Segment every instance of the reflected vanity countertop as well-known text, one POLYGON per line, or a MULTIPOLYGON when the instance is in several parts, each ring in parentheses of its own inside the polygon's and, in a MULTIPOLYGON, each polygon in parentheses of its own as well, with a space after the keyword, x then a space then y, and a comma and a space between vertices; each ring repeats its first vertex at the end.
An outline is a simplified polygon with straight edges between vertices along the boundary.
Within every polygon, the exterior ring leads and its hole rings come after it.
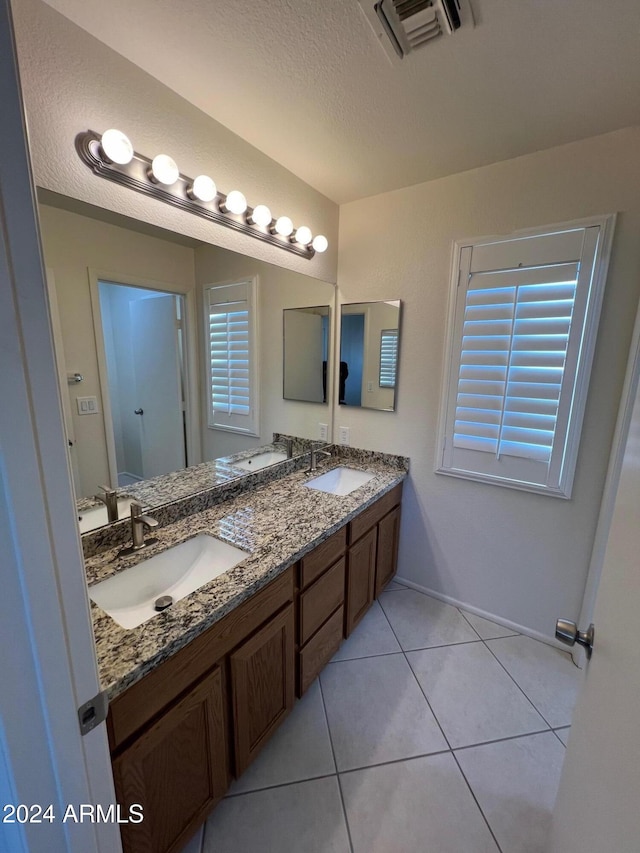
MULTIPOLYGON (((270 444, 242 451, 230 456, 220 458, 122 487, 116 490, 119 497, 130 497, 138 501, 145 507, 153 507, 191 495, 244 476, 247 472, 233 464, 247 459, 260 452, 283 450, 281 446, 276 444, 270 444)), ((93 498, 78 500, 79 509, 81 502, 83 510, 100 502, 93 498)))
POLYGON ((119 558, 120 545, 86 560, 86 570, 89 586, 200 533, 207 533, 250 552, 248 557, 235 567, 138 627, 128 630, 122 628, 92 601, 91 610, 101 684, 112 699, 216 622, 335 532, 370 504, 404 480, 408 472, 408 459, 346 448, 344 453, 320 464, 316 472, 297 471, 155 531, 158 541, 140 553, 119 558), (304 488, 308 481, 341 464, 375 474, 372 480, 344 497, 304 488))

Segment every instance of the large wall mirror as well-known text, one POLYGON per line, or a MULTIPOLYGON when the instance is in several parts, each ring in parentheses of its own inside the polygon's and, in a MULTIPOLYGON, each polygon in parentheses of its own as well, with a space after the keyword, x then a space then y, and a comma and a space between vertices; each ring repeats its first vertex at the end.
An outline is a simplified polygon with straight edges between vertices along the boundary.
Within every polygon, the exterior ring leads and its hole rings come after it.
POLYGON ((313 307, 290 308, 283 310, 283 398, 289 400, 326 404, 328 397, 327 378, 331 376, 329 364, 330 334, 330 305, 313 306, 313 307))
POLYGON ((341 304, 340 351, 338 401, 339 405, 354 406, 385 411, 395 411, 398 380, 401 300, 391 300, 374 302, 341 304))
MULTIPOLYGON (((39 213, 65 419, 70 445, 70 458, 77 498, 93 498, 103 485, 123 488, 184 467, 225 457, 270 444, 275 432, 311 440, 319 439, 319 423, 331 425, 332 383, 323 382, 322 368, 298 383, 298 393, 283 397, 285 349, 282 332, 283 316, 305 315, 323 334, 317 350, 323 363, 333 358, 327 324, 335 309, 334 285, 43 191, 39 192, 39 213), (208 287, 252 279, 257 282, 255 309, 257 375, 255 397, 259 412, 257 434, 211 427, 208 420, 210 379, 207 362, 211 355, 210 326, 204 297, 208 287), (323 306, 321 314, 309 314, 309 306, 323 306)), ((286 356, 303 362, 309 355, 301 340, 287 337, 286 356)))

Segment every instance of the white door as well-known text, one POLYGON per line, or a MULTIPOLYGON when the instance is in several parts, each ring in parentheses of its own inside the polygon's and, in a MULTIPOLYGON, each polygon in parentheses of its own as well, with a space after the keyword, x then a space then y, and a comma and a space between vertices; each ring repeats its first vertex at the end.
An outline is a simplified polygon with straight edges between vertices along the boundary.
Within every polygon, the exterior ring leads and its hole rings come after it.
POLYGON ((82 738, 76 709, 98 691, 97 669, 58 384, 34 201, 35 197, 26 142, 8 0, 0 0, 0 102, 2 106, 2 131, 0 135, 0 425, 0 552, 2 587, 0 609, 0 850, 23 853, 116 853, 121 849, 117 824, 62 823, 66 804, 99 803, 106 806, 115 801, 105 726, 101 725, 82 738), (6 805, 53 806, 42 822, 8 823, 6 805))
POLYGON ((640 370, 640 349, 636 336, 635 356, 631 365, 630 400, 634 399, 603 569, 594 612, 595 638, 593 655, 587 666, 584 686, 577 704, 550 835, 549 853, 634 853, 640 852, 640 642, 637 631, 640 608, 640 395, 637 390, 640 370))
POLYGON ((144 299, 130 303, 134 367, 138 416, 141 437, 142 477, 146 479, 185 468, 185 444, 182 393, 177 333, 176 296, 168 295, 144 299))
POLYGON ((81 490, 72 414, 68 385, 69 381, 64 351, 54 274, 48 267, 45 272, 54 345, 55 356, 59 380, 61 400, 68 448, 68 454, 76 495, 81 495, 81 490))

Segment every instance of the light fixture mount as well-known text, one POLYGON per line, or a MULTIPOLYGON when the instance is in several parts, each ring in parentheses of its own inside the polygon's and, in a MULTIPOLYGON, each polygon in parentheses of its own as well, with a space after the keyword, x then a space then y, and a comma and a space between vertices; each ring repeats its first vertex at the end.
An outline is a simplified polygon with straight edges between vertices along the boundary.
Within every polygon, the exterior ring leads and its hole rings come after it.
POLYGON ((290 242, 288 238, 272 232, 269 227, 249 222, 254 209, 248 206, 245 214, 236 214, 221 211, 218 205, 226 203, 227 196, 219 191, 211 202, 201 202, 191 197, 193 179, 180 173, 175 183, 169 186, 152 182, 148 176, 152 160, 134 151, 131 161, 126 164, 108 162, 101 153, 101 135, 90 130, 77 134, 75 141, 76 151, 81 159, 96 175, 199 216, 310 260, 316 253, 313 247, 290 242))

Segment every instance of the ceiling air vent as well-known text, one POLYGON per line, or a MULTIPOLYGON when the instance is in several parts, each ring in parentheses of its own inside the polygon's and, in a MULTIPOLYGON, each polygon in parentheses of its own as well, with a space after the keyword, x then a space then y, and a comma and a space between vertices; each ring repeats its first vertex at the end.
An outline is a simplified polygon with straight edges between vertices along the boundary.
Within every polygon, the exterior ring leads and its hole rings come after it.
POLYGON ((442 35, 451 35, 462 26, 473 25, 472 11, 467 0, 377 0, 357 0, 391 60, 396 62, 412 51, 425 45, 442 35))

